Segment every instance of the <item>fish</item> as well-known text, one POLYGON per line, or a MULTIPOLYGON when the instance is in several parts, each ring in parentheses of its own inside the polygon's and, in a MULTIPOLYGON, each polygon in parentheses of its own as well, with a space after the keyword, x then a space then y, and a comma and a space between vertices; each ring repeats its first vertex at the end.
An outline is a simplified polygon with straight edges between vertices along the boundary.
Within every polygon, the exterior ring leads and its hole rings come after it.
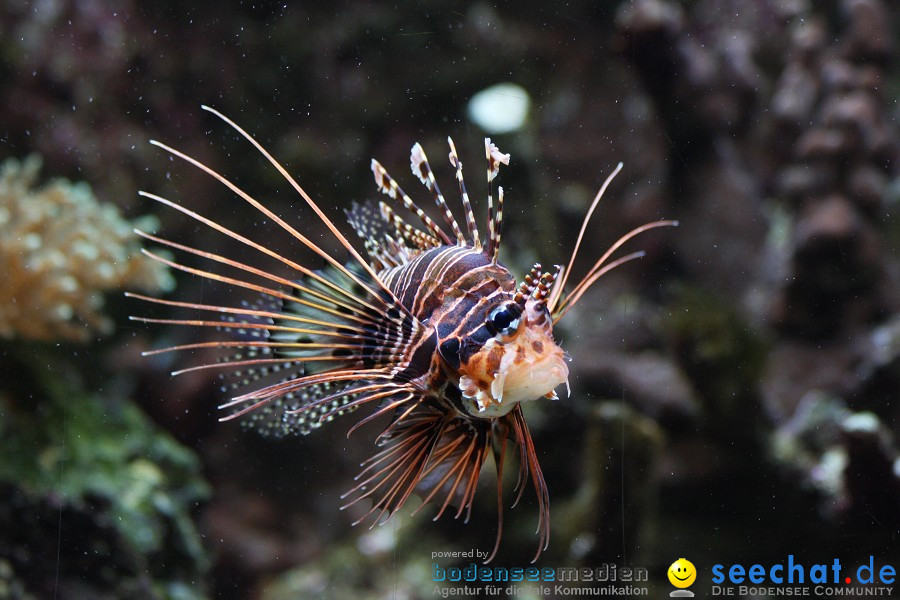
POLYGON ((130 293, 130 297, 169 308, 196 311, 197 319, 130 317, 142 323, 216 329, 224 338, 147 350, 144 355, 217 349, 226 353, 220 360, 191 366, 172 375, 210 369, 230 371, 226 389, 235 394, 221 405, 224 421, 241 418, 266 436, 304 435, 337 418, 364 409, 367 413, 352 425, 347 435, 378 419, 388 422, 374 438, 374 454, 362 463, 352 488, 343 496, 344 508, 365 501, 372 506, 354 525, 371 518, 372 525, 386 522, 413 494, 438 507, 435 521, 449 510, 468 523, 480 475, 490 456, 496 472, 497 532, 486 564, 498 556, 503 528, 503 470, 507 460, 518 463, 514 507, 530 483, 537 498, 536 562, 550 541, 550 497, 522 406, 529 401, 558 398, 557 388, 569 385, 569 357, 554 338, 554 327, 605 272, 644 255, 640 250, 612 259, 622 245, 647 230, 678 223, 661 219, 630 230, 613 243, 570 290, 565 288, 592 215, 622 163, 606 178, 586 214, 567 265, 546 270, 536 263, 520 282, 500 260, 505 192, 493 182, 511 159, 486 137, 487 220, 485 236, 480 233, 454 142, 448 137, 449 156, 466 220, 458 223, 438 184, 422 145, 415 143, 410 154, 411 171, 428 190, 443 224, 439 224, 411 197, 376 159, 370 163, 376 187, 388 200, 354 203, 345 215, 364 248, 360 251, 279 161, 250 134, 217 109, 202 106, 252 145, 292 188, 348 256, 343 262, 222 174, 193 157, 154 139, 150 143, 210 176, 324 262, 314 269, 269 246, 265 239, 253 239, 169 199, 141 190, 140 195, 177 211, 274 262, 291 276, 143 231, 137 234, 168 251, 143 250, 147 256, 176 270, 252 293, 259 299, 237 304, 188 302, 130 293), (191 267, 171 256, 181 253, 201 258, 210 268, 191 267))

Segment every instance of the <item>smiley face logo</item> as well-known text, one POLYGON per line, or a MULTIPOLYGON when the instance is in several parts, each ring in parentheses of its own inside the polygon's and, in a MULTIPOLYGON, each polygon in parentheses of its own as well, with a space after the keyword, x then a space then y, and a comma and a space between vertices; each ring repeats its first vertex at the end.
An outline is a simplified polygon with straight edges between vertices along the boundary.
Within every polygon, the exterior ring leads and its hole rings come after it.
POLYGON ((693 584, 696 578, 697 572, 693 564, 685 558, 678 558, 669 568, 667 573, 670 583, 677 588, 686 588, 693 584))

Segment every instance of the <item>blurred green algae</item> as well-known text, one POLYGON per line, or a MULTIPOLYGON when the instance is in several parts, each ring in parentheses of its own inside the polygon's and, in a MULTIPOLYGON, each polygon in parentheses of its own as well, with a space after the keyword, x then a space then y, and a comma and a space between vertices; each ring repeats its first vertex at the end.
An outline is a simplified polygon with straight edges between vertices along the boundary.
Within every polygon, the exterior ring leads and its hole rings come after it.
POLYGON ((30 368, 19 363, 19 375, 29 377, 37 392, 27 400, 0 389, 0 488, 5 489, 0 507, 0 556, 8 557, 14 571, 29 573, 31 582, 36 574, 58 571, 60 579, 79 578, 79 585, 95 589, 99 597, 125 597, 124 593, 150 598, 203 598, 203 576, 210 564, 192 516, 199 503, 209 496, 209 489, 202 477, 196 455, 152 423, 129 399, 107 398, 77 388, 61 371, 30 368), (99 568, 84 570, 85 563, 99 568))

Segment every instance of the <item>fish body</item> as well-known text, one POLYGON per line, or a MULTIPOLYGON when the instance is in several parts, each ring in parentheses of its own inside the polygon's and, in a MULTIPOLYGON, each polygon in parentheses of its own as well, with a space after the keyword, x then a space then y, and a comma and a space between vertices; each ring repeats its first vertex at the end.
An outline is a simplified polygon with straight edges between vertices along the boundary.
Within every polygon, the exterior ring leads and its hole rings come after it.
POLYGON ((406 265, 393 268, 383 273, 385 283, 414 315, 433 330, 433 335, 422 336, 426 345, 424 355, 431 357, 428 372, 422 374, 424 388, 431 390, 442 389, 442 399, 449 407, 471 418, 496 418, 508 413, 519 402, 547 395, 558 385, 567 381, 568 370, 562 351, 553 341, 549 314, 545 306, 532 300, 519 303, 515 300, 516 282, 509 270, 472 246, 442 246, 423 253, 406 265))
POLYGON ((310 432, 337 417, 364 407, 369 411, 349 431, 383 417, 388 424, 375 439, 377 452, 363 463, 355 485, 345 496, 348 506, 364 500, 372 504, 365 517, 382 523, 414 493, 439 506, 436 519, 452 506, 468 520, 482 467, 491 454, 497 473, 498 531, 490 561, 497 554, 502 532, 503 494, 502 475, 508 448, 516 451, 518 466, 517 503, 530 479, 538 500, 538 557, 549 542, 549 495, 522 408, 523 401, 557 397, 556 388, 568 381, 567 357, 553 338, 553 326, 604 272, 641 255, 637 252, 606 262, 624 242, 647 229, 675 223, 660 220, 628 232, 602 256, 572 290, 563 290, 592 211, 615 173, 607 179, 589 210, 568 266, 544 272, 538 263, 520 282, 498 261, 503 219, 503 189, 494 201, 493 180, 510 158, 486 138, 488 220, 485 239, 480 236, 462 174, 462 166, 452 140, 447 139, 465 214, 465 227, 459 225, 444 198, 420 144, 412 146, 410 168, 431 193, 444 224, 439 226, 399 185, 376 160, 371 165, 377 188, 394 202, 355 204, 346 214, 365 249, 365 258, 284 168, 249 134, 216 110, 204 107, 233 127, 271 162, 351 256, 347 263, 340 262, 227 178, 195 159, 159 142, 152 142, 209 174, 325 261, 323 269, 312 269, 181 205, 147 192, 141 194, 171 207, 287 267, 295 276, 282 277, 227 257, 144 233, 148 240, 205 259, 220 269, 191 268, 152 251, 146 254, 176 269, 258 293, 260 300, 239 306, 179 302, 131 294, 149 302, 193 309, 204 315, 217 312, 220 317, 185 320, 132 317, 140 321, 224 329, 229 338, 158 349, 147 354, 218 347, 229 353, 223 361, 195 366, 180 372, 221 367, 234 373, 229 389, 239 392, 223 405, 228 419, 243 417, 261 431, 279 435, 310 432), (405 211, 420 222, 415 227, 397 212, 405 211), (223 265, 237 275, 223 274, 223 265))

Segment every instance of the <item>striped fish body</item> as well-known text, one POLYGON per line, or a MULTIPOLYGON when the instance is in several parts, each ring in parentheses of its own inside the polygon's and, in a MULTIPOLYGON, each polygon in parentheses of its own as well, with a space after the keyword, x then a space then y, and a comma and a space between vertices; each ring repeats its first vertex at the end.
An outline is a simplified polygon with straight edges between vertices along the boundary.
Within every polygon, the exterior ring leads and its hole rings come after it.
MULTIPOLYGON (((442 246, 423 253, 407 264, 385 270, 382 274, 384 281, 406 307, 435 334, 427 337, 427 349, 419 355, 431 358, 424 386, 429 390, 441 390, 440 401, 467 417, 490 419, 507 414, 518 402, 552 394, 553 389, 567 379, 568 372, 561 349, 553 342, 549 313, 542 307, 516 301, 516 281, 508 269, 472 246, 442 246), (524 393, 513 386, 504 385, 522 368, 531 383, 524 393), (519 324, 498 322, 506 311, 514 312, 519 324), (536 324, 528 321, 526 307, 536 313, 536 324), (536 365, 551 362, 553 369, 536 369, 536 365), (500 330, 505 327, 512 331, 505 336, 500 330)), ((413 357, 419 348, 413 347, 407 350, 413 357)), ((412 360, 420 369, 424 363, 412 360)))
POLYGON ((491 560, 497 554, 502 532, 503 496, 502 475, 508 449, 514 449, 518 464, 517 503, 530 479, 538 499, 538 557, 549 542, 549 496, 521 404, 541 397, 556 398, 555 388, 568 381, 567 359, 553 337, 553 326, 608 269, 640 256, 640 252, 607 261, 623 243, 646 229, 675 223, 661 220, 630 231, 612 246, 571 291, 563 291, 590 215, 615 173, 605 181, 585 219, 568 266, 545 272, 536 264, 520 283, 498 260, 503 212, 503 189, 498 187, 495 204, 492 182, 509 157, 485 139, 488 187, 487 239, 481 240, 462 175, 462 167, 452 140, 448 140, 465 215, 465 229, 457 223, 438 186, 422 147, 414 144, 410 159, 411 170, 430 191, 446 226, 439 226, 400 187, 377 161, 371 162, 377 188, 395 202, 354 205, 347 217, 369 256, 364 258, 286 170, 255 139, 221 113, 204 106, 240 133, 280 172, 350 255, 349 263, 339 262, 280 217, 212 168, 162 143, 151 142, 209 174, 327 263, 316 271, 185 207, 153 194, 141 193, 289 268, 297 277, 286 277, 223 256, 142 232, 146 239, 237 272, 236 276, 188 266, 149 250, 146 254, 178 270, 260 294, 260 302, 235 306, 181 302, 129 294, 145 301, 217 315, 222 319, 168 319, 131 318, 138 321, 223 329, 233 337, 158 349, 145 354, 217 347, 230 354, 221 362, 194 366, 179 372, 216 368, 230 369, 237 375, 228 389, 242 392, 221 406, 229 413, 223 420, 241 417, 266 434, 308 433, 330 420, 360 408, 370 409, 349 431, 381 418, 388 424, 375 439, 378 451, 363 463, 355 485, 345 496, 348 506, 364 500, 372 506, 361 519, 383 522, 415 492, 438 507, 436 519, 454 505, 456 517, 469 517, 482 468, 491 454, 497 471, 498 529, 491 560), (414 227, 395 211, 400 207, 416 217, 422 225, 414 227))

